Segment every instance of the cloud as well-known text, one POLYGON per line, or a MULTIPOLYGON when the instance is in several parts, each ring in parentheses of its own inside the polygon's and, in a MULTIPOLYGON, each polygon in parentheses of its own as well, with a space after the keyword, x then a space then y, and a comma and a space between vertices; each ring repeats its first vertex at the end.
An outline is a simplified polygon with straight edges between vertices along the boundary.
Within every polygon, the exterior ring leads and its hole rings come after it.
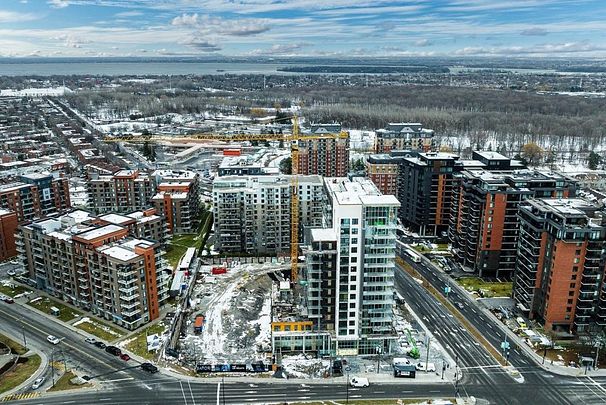
POLYGON ((606 51, 606 46, 592 44, 585 42, 569 42, 565 43, 542 44, 526 47, 519 46, 497 47, 488 48, 484 47, 466 47, 455 51, 454 54, 458 56, 550 56, 559 55, 561 56, 573 54, 600 52, 606 51))
POLYGON ((91 40, 85 39, 77 36, 73 34, 62 34, 51 38, 58 41, 62 41, 65 47, 72 48, 81 48, 83 44, 88 44, 92 42, 91 40))
POLYGON ((181 43, 185 45, 198 51, 206 53, 213 52, 217 52, 222 49, 215 41, 201 37, 197 37, 195 36, 181 43))
POLYGON ((47 3, 51 5, 54 8, 64 8, 69 6, 70 5, 70 1, 68 0, 48 0, 48 2, 47 3))
POLYGON ((41 17, 34 14, 0 10, 0 23, 14 23, 30 21, 39 19, 41 17))
POLYGON ((120 12, 115 14, 115 17, 118 18, 122 18, 133 17, 142 16, 144 13, 140 11, 127 11, 123 12, 120 12))
POLYGON ((537 27, 533 28, 529 28, 521 31, 520 35, 531 36, 544 36, 548 34, 548 33, 549 32, 544 29, 537 27))
POLYGON ((311 46, 307 43, 295 43, 291 44, 273 44, 270 48, 266 49, 255 49, 248 54, 251 55, 256 56, 265 55, 292 55, 299 54, 298 50, 299 51, 303 48, 311 46))
POLYGON ((433 44, 430 40, 426 39, 420 39, 414 42, 414 46, 421 47, 423 47, 432 46, 433 44))
POLYGON ((217 35, 236 36, 250 36, 259 34, 270 30, 271 27, 267 24, 265 20, 257 19, 245 19, 227 20, 216 17, 211 17, 207 15, 189 14, 186 13, 174 18, 171 22, 171 25, 179 27, 191 27, 196 28, 198 33, 204 33, 217 35))

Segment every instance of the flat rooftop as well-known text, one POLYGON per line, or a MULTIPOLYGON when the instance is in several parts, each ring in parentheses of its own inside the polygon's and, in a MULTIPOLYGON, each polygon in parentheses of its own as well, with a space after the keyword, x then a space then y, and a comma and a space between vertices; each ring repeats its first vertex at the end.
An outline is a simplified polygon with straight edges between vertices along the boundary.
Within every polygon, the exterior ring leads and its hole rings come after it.
POLYGON ((392 195, 382 195, 372 181, 366 178, 356 177, 351 180, 347 178, 326 177, 324 180, 325 185, 333 199, 340 205, 390 205, 399 206, 400 204, 396 197, 392 195))
POLYGON ((109 214, 108 214, 98 217, 102 220, 113 224, 120 225, 127 223, 132 222, 134 218, 127 216, 122 215, 113 213, 109 214))
POLYGON ((124 229, 123 227, 112 224, 93 229, 76 235, 79 239, 88 240, 92 240, 120 231, 124 229))

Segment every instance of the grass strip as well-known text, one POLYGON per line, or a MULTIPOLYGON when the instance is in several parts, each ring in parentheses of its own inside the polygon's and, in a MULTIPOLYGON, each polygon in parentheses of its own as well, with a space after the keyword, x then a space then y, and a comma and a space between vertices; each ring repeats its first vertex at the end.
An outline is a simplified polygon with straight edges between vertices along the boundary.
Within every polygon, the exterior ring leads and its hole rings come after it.
POLYGON ((76 377, 76 375, 70 371, 63 373, 60 379, 56 381, 54 386, 47 391, 49 392, 53 392, 69 390, 91 387, 93 385, 89 383, 79 385, 71 383, 70 380, 76 377))
POLYGON ((76 327, 93 335, 108 342, 111 342, 122 337, 123 333, 107 324, 106 324, 95 319, 91 319, 92 322, 83 322, 79 323, 76 327), (108 328, 111 332, 108 331, 103 328, 108 328), (97 324, 103 325, 101 326, 95 324, 97 324))
POLYGON ((146 359, 151 360, 156 356, 156 352, 147 352, 147 336, 155 334, 162 334, 166 330, 166 326, 162 324, 158 323, 147 327, 139 333, 133 339, 132 335, 129 339, 129 341, 125 346, 127 350, 137 355, 146 359))
POLYGON ((0 334, 0 342, 4 344, 9 347, 12 351, 14 353, 21 355, 25 354, 28 351, 24 346, 17 342, 2 334, 0 334))
POLYGON ((64 304, 59 301, 46 297, 42 297, 39 299, 33 300, 28 302, 27 305, 34 307, 43 312, 50 315, 51 311, 50 308, 53 307, 58 308, 60 312, 57 318, 64 322, 68 322, 83 315, 83 312, 74 309, 64 304))
POLYGON ((0 393, 8 391, 20 385, 34 374, 40 366, 41 362, 41 358, 37 355, 32 355, 34 356, 27 357, 27 361, 18 365, 8 372, 2 375, 0 379, 0 393))

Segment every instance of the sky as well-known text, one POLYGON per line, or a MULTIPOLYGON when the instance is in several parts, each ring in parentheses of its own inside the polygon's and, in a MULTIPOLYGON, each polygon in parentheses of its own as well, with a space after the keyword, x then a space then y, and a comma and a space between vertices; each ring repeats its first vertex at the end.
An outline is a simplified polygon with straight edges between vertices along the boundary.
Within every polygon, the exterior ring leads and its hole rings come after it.
POLYGON ((400 1, 378 0, 0 0, 0 57, 169 56, 319 56, 350 57, 463 56, 601 58, 606 57, 606 0, 418 0, 400 1))

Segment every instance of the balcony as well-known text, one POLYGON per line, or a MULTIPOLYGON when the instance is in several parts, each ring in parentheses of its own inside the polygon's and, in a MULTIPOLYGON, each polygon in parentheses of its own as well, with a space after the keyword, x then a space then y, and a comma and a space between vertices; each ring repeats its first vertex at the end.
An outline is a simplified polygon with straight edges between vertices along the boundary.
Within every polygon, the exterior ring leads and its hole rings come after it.
POLYGON ((121 287, 120 286, 119 291, 125 294, 130 294, 138 291, 138 286, 136 285, 129 287, 121 287))

